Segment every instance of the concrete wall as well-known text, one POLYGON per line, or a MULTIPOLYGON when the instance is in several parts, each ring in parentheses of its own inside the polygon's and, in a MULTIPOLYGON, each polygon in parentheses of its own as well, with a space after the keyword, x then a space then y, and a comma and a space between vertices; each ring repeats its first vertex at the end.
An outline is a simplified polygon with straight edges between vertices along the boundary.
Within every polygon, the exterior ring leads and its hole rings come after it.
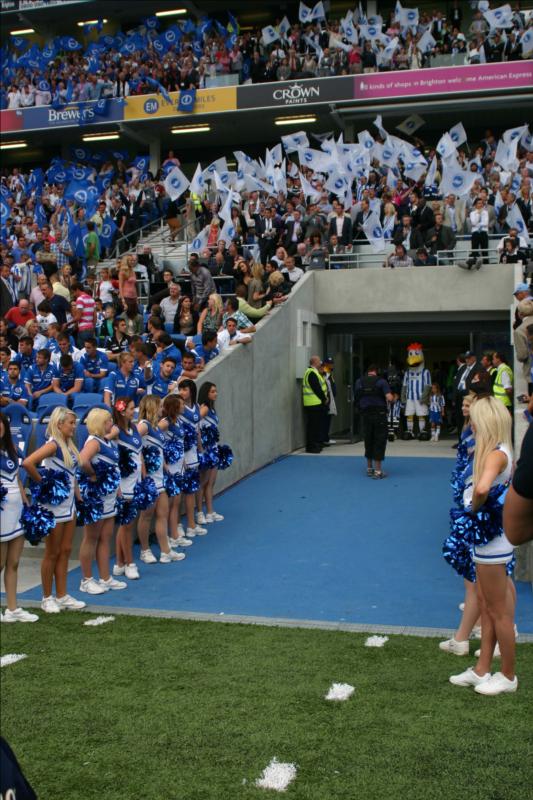
POLYGON ((303 278, 291 293, 290 300, 278 307, 261 322, 251 344, 231 347, 207 367, 198 382, 199 387, 205 379, 214 382, 218 389, 217 412, 221 421, 221 440, 231 445, 236 456, 232 467, 218 475, 216 489, 219 491, 284 454, 289 453, 303 444, 303 419, 300 397, 300 381, 311 354, 322 355, 321 347, 322 337, 319 321, 313 311, 314 296, 313 273, 303 278))

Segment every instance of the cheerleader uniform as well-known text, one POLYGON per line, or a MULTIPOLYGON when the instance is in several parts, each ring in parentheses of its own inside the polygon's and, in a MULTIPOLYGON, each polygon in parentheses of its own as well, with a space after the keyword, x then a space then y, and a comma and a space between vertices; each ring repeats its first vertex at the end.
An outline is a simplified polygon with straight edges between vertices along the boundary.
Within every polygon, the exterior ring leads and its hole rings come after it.
POLYGON ((200 431, 203 447, 205 452, 214 450, 218 459, 218 446, 219 434, 218 429, 219 423, 219 419, 214 409, 209 409, 207 415, 200 420, 200 431))
POLYGON ((45 458, 42 463, 42 466, 47 468, 61 471, 66 473, 69 479, 70 487, 69 494, 66 499, 58 505, 54 506, 42 502, 42 506, 53 514, 56 524, 70 521, 76 517, 75 499, 76 469, 78 465, 78 458, 71 450, 72 466, 67 466, 64 461, 62 451, 55 439, 50 439, 49 442, 54 442, 57 448, 55 455, 45 458))
MULTIPOLYGON (((185 436, 189 435, 191 440, 193 439, 192 432, 197 434, 201 418, 199 406, 196 404, 192 407, 185 406, 183 414, 179 418, 183 426, 185 436)), ((195 434, 194 440, 189 449, 185 449, 184 460, 185 470, 197 469, 199 465, 197 443, 197 437, 195 434)))
POLYGON ((120 430, 118 441, 119 451, 121 447, 128 451, 131 455, 135 464, 135 470, 131 475, 125 476, 121 475, 120 487, 123 499, 129 502, 133 500, 135 485, 141 480, 141 460, 142 442, 141 437, 135 428, 130 428, 128 431, 120 430))
POLYGON ((139 420, 139 424, 144 424, 148 428, 147 432, 142 438, 142 443, 143 447, 156 447, 159 457, 159 465, 156 470, 151 472, 147 469, 149 476, 154 480, 158 493, 161 494, 164 490, 164 451, 165 437, 164 432, 154 427, 148 420, 139 420))
MULTIPOLYGON (((179 418, 175 424, 167 418, 169 424, 167 430, 164 434, 165 442, 168 442, 174 439, 180 439, 183 443, 184 428, 179 418)), ((165 468, 168 473, 172 475, 182 475, 185 468, 185 462, 184 455, 182 455, 177 462, 173 463, 166 461, 165 468)))
MULTIPOLYGON (((118 465, 119 457, 117 444, 95 435, 89 435, 87 441, 96 440, 99 445, 99 451, 91 461, 93 468, 98 464, 103 464, 114 467, 118 472, 118 465)), ((117 489, 103 497, 103 513, 100 519, 103 520, 114 517, 116 512, 117 489)))
MULTIPOLYGON (((513 560, 514 552, 513 546, 507 538, 503 530, 503 526, 500 524, 500 533, 487 543, 483 545, 474 544, 473 561, 477 564, 504 564, 508 565, 513 560)), ((494 479, 491 489, 505 486, 510 482, 512 471, 512 455, 510 449, 503 444, 499 444, 495 449, 499 450, 504 453, 507 458, 507 463, 505 469, 494 479)), ((464 492, 464 503, 465 509, 471 508, 473 489, 472 479, 467 479, 464 492)), ((503 509, 503 503, 504 495, 500 498, 501 506, 503 509)))
POLYGON ((1 502, 1 509, 0 542, 3 543, 10 541, 24 534, 24 531, 20 522, 20 518, 23 508, 23 503, 18 482, 18 463, 11 458, 6 452, 0 450, 0 485, 8 491, 1 502))

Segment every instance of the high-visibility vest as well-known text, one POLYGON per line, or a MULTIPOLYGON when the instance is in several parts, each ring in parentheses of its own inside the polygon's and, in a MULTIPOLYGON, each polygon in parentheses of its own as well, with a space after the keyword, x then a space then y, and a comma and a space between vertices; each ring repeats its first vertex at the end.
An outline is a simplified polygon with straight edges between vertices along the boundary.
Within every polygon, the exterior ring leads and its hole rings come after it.
POLYGON ((310 373, 314 373, 318 378, 320 385, 325 397, 329 396, 328 395, 327 387, 325 379, 317 369, 309 367, 306 371, 303 377, 302 392, 304 407, 317 406, 322 404, 321 400, 312 389, 309 384, 309 377, 310 373))
POLYGON ((201 198, 196 193, 192 192, 190 194, 190 198, 193 203, 194 207, 197 212, 201 212, 202 210, 202 205, 201 198))
POLYGON ((497 398, 507 407, 511 407, 512 403, 512 399, 508 394, 502 383, 502 376, 504 372, 507 372, 512 386, 513 380, 513 373, 511 368, 506 364, 502 362, 497 369, 493 387, 493 395, 497 398))

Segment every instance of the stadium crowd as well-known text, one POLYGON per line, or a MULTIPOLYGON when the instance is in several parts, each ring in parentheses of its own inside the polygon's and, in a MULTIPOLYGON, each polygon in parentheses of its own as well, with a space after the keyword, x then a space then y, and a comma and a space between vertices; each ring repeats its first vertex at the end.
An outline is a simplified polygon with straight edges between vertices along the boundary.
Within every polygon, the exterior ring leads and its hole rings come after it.
POLYGON ((58 107, 71 102, 95 101, 147 94, 160 90, 166 98, 168 92, 204 88, 210 79, 232 74, 240 84, 431 67, 437 56, 450 54, 463 59, 466 64, 516 60, 530 57, 533 52, 533 15, 522 12, 518 6, 501 16, 486 3, 479 2, 470 20, 464 19, 461 7, 456 1, 447 16, 441 9, 430 12, 402 7, 399 2, 386 19, 379 15, 367 18, 360 9, 336 20, 325 14, 322 2, 310 8, 300 3, 299 20, 279 19, 275 25, 240 32, 238 20, 229 12, 226 25, 215 19, 182 20, 161 31, 158 17, 144 18, 140 25, 126 33, 102 34, 102 21, 84 26, 83 44, 73 36, 56 37, 41 47, 23 36, 13 37, 12 47, 4 47, 1 55, 0 108, 17 109, 51 104, 58 107))

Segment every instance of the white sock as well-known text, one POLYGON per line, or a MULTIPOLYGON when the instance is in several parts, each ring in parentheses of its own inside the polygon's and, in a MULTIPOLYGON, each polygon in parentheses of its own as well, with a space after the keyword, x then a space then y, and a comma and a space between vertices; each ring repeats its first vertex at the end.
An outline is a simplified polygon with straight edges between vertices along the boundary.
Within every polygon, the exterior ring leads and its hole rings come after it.
POLYGON ((425 429, 426 425, 426 421, 425 417, 418 418, 419 424, 419 432, 422 433, 425 429))
POLYGON ((412 419, 408 419, 407 422, 407 426, 408 432, 411 432, 412 434, 414 423, 414 422, 412 419))

